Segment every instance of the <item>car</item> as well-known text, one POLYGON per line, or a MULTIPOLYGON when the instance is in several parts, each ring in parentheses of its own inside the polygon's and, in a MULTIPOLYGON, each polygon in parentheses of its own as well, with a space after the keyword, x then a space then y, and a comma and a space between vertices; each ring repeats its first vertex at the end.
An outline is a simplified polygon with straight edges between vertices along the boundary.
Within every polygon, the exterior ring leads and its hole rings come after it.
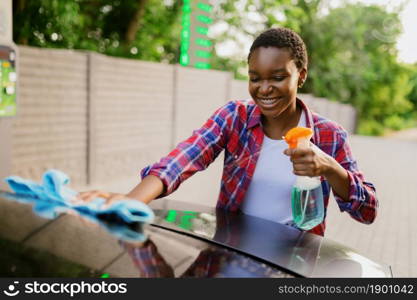
MULTIPOLYGON (((390 266, 378 263, 350 248, 324 237, 303 231, 291 226, 277 223, 241 213, 232 213, 206 206, 164 198, 153 201, 150 205, 156 215, 153 223, 145 226, 141 224, 131 225, 129 229, 146 234, 146 240, 122 240, 96 226, 86 226, 80 223, 80 219, 73 216, 64 214, 51 221, 45 221, 23 240, 13 241, 5 238, 5 231, 0 231, 2 250, 0 261, 0 276, 5 277, 186 277, 208 278, 221 277, 253 277, 268 278, 293 277, 393 277, 390 266)), ((0 206, 5 216, 8 210, 25 210, 26 218, 37 216, 28 216, 28 204, 11 203, 7 192, 0 192, 0 206)), ((2 218, 2 228, 10 228, 21 223, 11 219, 2 218)), ((19 202, 31 202, 23 196, 15 196, 19 202)))

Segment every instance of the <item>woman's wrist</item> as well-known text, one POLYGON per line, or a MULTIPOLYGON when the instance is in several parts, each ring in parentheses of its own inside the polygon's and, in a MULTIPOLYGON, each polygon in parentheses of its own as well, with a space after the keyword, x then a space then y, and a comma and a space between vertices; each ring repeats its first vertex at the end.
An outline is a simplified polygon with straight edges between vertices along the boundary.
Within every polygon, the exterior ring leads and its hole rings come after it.
POLYGON ((347 170, 342 167, 332 156, 328 160, 328 164, 323 173, 323 175, 329 183, 332 188, 334 193, 336 194, 345 201, 349 201, 349 177, 347 173, 347 170))
POLYGON ((327 180, 332 177, 334 177, 337 173, 339 169, 339 167, 341 167, 337 161, 332 157, 331 156, 327 156, 325 161, 323 171, 321 175, 325 177, 327 180))

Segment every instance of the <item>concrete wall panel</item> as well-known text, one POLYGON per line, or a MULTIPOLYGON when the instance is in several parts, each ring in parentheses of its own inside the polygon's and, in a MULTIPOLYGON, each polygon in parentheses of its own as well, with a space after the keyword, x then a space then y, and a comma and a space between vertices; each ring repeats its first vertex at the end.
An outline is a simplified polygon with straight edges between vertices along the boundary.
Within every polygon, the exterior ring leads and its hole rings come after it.
POLYGON ((72 51, 43 49, 20 47, 20 58, 18 114, 13 120, 12 173, 25 177, 39 179, 44 171, 49 168, 57 168, 69 174, 74 183, 82 183, 86 181, 86 158, 85 154, 87 142, 87 79, 86 58, 85 54, 72 51))

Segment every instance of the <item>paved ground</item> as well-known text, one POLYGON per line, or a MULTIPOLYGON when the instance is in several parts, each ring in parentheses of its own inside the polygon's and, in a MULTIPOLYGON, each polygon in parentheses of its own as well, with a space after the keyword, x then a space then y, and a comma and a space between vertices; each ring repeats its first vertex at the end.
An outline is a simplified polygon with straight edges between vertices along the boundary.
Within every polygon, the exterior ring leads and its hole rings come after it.
POLYGON ((405 134, 406 138, 401 135, 398 139, 390 138, 352 137, 351 142, 353 152, 358 161, 360 167, 364 172, 367 179, 376 185, 380 206, 379 212, 376 221, 370 225, 364 225, 339 212, 337 205, 332 200, 328 214, 328 227, 326 236, 356 249, 360 252, 378 261, 392 265, 394 276, 399 277, 417 277, 417 178, 416 174, 417 168, 417 130, 415 135, 405 134))
POLYGON ((396 132, 391 133, 386 136, 386 137, 391 138, 403 140, 417 141, 417 128, 410 128, 412 129, 408 129, 396 132))

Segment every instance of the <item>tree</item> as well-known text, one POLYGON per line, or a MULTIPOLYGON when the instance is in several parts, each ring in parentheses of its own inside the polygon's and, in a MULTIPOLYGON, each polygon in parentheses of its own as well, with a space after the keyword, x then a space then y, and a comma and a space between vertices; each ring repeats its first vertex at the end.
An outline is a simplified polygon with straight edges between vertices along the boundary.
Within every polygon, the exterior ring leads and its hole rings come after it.
POLYGON ((401 31, 398 12, 387 13, 381 6, 367 6, 358 4, 346 6, 330 10, 326 16, 316 19, 314 25, 304 23, 301 27, 303 36, 307 36, 308 46, 310 50, 310 79, 306 85, 306 90, 316 95, 351 104, 359 111, 359 133, 366 134, 382 134, 385 127, 400 127, 398 120, 413 108, 407 97, 411 89, 408 72, 405 67, 397 62, 397 51, 394 45, 401 31))
MULTIPOLYGON (((239 46, 235 48, 242 49, 241 36, 247 36, 252 40, 260 31, 273 26, 281 26, 288 27, 299 33, 305 42, 309 53, 309 76, 301 92, 309 93, 336 101, 353 105, 359 113, 359 134, 382 134, 385 128, 400 129, 408 123, 405 119, 410 118, 413 107, 410 97, 415 97, 413 86, 409 69, 397 61, 397 52, 395 45, 401 31, 399 17, 400 7, 392 13, 379 6, 370 6, 359 4, 346 4, 342 7, 332 9, 322 0, 271 1, 239 0, 240 6, 236 8, 236 1, 224 0, 219 7, 218 22, 226 22, 230 25, 223 34, 216 37, 216 44, 232 40, 239 46)), ((213 65, 217 67, 232 68, 237 78, 245 78, 247 71, 244 67, 245 55, 241 54, 224 58, 213 55, 213 65)))
MULTIPOLYGON (((386 128, 397 129, 411 125, 416 118, 417 98, 417 67, 398 63, 395 43, 401 31, 399 18, 400 6, 395 12, 387 12, 383 7, 358 4, 346 4, 342 7, 331 9, 323 0, 220 0, 213 13, 215 20, 213 29, 223 26, 223 31, 212 35, 215 45, 230 43, 235 45, 236 52, 221 57, 214 48, 211 60, 212 68, 233 72, 237 79, 247 79, 247 62, 248 46, 261 31, 274 26, 288 27, 299 33, 305 42, 309 53, 309 74, 306 83, 301 91, 352 105, 359 111, 359 134, 382 134, 386 128)), ((83 49, 116 56, 171 63, 178 63, 179 57, 182 1, 168 0, 75 0, 71 1, 51 0, 14 0, 14 39, 19 44, 43 47, 83 49)))
POLYGON ((177 61, 179 44, 181 1, 140 0, 76 0, 72 1, 50 0, 27 1, 23 0, 14 0, 14 39, 19 44, 44 47, 91 50, 110 55, 173 63, 177 61))
MULTIPOLYGON (((267 28, 278 25, 293 28, 288 25, 289 21, 285 14, 291 15, 295 16, 301 12, 297 5, 293 5, 293 0, 222 0, 215 8, 214 13, 215 23, 214 27, 222 24, 224 28, 223 32, 219 33, 212 37, 215 45, 220 45, 225 42, 234 44, 236 51, 229 56, 225 57, 218 56, 215 50, 211 60, 212 66, 217 69, 232 71, 237 79, 247 79, 247 64, 246 59, 248 52, 247 45, 261 32, 267 28)), ((298 27, 298 22, 294 19, 293 25, 298 27)))
POLYGON ((412 103, 414 107, 413 111, 416 112, 417 112, 417 63, 416 63, 412 65, 408 65, 407 67, 409 71, 410 81, 412 88, 409 94, 408 93, 408 98, 412 103))

